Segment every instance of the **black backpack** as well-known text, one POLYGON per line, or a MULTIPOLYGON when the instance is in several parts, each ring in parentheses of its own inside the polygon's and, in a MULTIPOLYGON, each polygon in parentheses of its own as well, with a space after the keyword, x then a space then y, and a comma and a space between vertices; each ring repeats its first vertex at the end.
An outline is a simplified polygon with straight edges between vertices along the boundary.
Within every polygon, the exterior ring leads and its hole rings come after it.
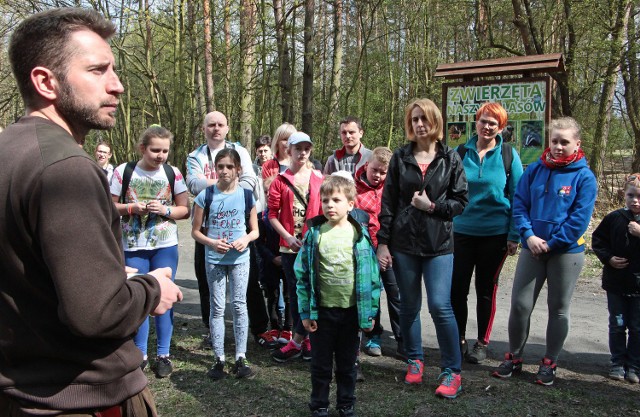
MULTIPOLYGON (((511 144, 503 142, 501 146, 502 157, 506 178, 504 193, 505 197, 509 197, 509 192, 508 188, 511 174, 511 168, 513 160, 512 148, 511 144)), ((465 156, 468 149, 463 145, 459 145, 456 150, 460 157, 461 161, 463 161, 465 156)))
MULTIPOLYGON (((123 204, 125 203, 125 198, 133 172, 137 164, 137 161, 127 162, 123 174, 122 187, 120 195, 119 202, 123 204)), ((168 179, 170 185, 172 197, 172 200, 175 204, 175 195, 174 191, 175 181, 175 173, 170 165, 166 164, 163 164, 163 168, 168 179)))

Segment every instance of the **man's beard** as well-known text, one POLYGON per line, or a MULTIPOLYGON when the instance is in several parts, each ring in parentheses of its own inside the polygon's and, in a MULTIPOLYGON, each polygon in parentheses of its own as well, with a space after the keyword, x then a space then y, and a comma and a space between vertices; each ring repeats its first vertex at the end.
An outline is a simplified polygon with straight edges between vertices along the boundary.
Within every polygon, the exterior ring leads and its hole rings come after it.
POLYGON ((66 120, 71 125, 79 128, 89 130, 93 129, 106 130, 112 129, 115 124, 115 118, 109 117, 101 118, 99 114, 100 107, 94 108, 78 101, 72 86, 62 80, 57 105, 57 110, 66 120))

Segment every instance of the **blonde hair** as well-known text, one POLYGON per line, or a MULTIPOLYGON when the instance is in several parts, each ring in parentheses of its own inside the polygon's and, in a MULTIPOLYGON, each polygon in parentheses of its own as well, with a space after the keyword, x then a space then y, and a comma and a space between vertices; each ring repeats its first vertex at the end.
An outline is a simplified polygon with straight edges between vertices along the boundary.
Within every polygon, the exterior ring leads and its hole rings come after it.
POLYGON ((625 184, 624 188, 625 190, 629 187, 631 186, 640 188, 640 173, 632 173, 625 178, 625 184))
POLYGON ((550 133, 554 130, 558 129, 559 130, 571 129, 574 130, 574 139, 581 139, 581 128, 577 121, 571 117, 562 117, 557 119, 553 119, 550 123, 548 129, 550 133))
POLYGON ((329 196, 335 192, 341 192, 349 202, 355 201, 357 193, 354 182, 344 177, 336 175, 332 175, 325 177, 320 188, 320 197, 329 196))
POLYGON ((284 123, 278 127, 275 132, 273 136, 271 145, 272 153, 276 158, 282 157, 278 152, 279 147, 278 145, 280 141, 284 139, 287 139, 298 130, 292 124, 288 123, 284 123))
POLYGON ((153 124, 142 133, 138 141, 137 146, 139 152, 142 153, 143 152, 142 147, 148 146, 152 139, 156 138, 163 139, 169 139, 170 145, 173 144, 174 135, 167 129, 157 124, 153 124))
POLYGON ((407 139, 410 141, 415 141, 415 132, 413 131, 412 118, 411 113, 416 106, 422 110, 426 117, 429 129, 427 133, 428 138, 432 140, 442 140, 443 136, 443 119, 440 111, 433 101, 426 99, 418 99, 414 100, 405 107, 405 128, 407 139))
POLYGON ((371 156, 369 158, 368 162, 377 161, 384 165, 388 165, 393 154, 391 150, 387 147, 376 147, 372 152, 371 156))

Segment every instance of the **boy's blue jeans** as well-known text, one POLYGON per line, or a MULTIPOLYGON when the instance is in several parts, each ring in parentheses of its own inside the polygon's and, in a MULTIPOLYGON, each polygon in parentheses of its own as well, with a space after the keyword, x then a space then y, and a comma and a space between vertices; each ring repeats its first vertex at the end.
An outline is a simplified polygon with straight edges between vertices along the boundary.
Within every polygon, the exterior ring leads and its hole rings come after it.
POLYGON ((334 360, 334 353, 336 366, 335 375, 337 388, 336 403, 338 409, 353 406, 355 402, 356 372, 355 364, 359 345, 357 307, 348 308, 330 308, 320 307, 318 313, 317 330, 309 335, 312 348, 311 373, 312 389, 309 406, 312 411, 321 408, 328 408, 330 387, 334 360))
POLYGON ((451 303, 451 293, 453 258, 452 254, 430 257, 415 256, 399 252, 393 252, 393 266, 400 294, 400 324, 405 351, 409 359, 424 361, 421 333, 422 282, 426 289, 428 308, 434 323, 441 356, 440 365, 442 369, 448 368, 455 372, 461 372, 461 356, 457 323, 453 311, 451 303))
POLYGON ((611 356, 611 364, 624 366, 627 368, 633 368, 636 372, 640 371, 640 297, 630 297, 607 292, 607 296, 609 315, 609 345, 611 356))
MULTIPOLYGON (((161 267, 168 267, 172 268, 172 280, 175 280, 175 276, 177 269, 179 254, 178 245, 151 250, 125 251, 125 264, 130 267, 137 268, 139 273, 143 274, 161 267)), ((157 355, 169 355, 170 351, 170 344, 173 332, 173 309, 171 309, 160 316, 156 316, 155 320, 157 336, 157 355)), ((142 351, 143 355, 147 355, 148 340, 149 332, 149 317, 142 324, 134 338, 134 342, 138 348, 142 351)))

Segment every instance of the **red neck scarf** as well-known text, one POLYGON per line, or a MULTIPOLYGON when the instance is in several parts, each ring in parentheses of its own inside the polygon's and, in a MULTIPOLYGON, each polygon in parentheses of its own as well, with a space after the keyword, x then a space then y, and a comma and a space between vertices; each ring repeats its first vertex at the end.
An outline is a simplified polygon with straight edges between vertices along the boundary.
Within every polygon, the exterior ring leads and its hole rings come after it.
POLYGON ((541 156, 541 160, 549 169, 553 169, 565 167, 572 163, 581 159, 585 157, 585 155, 582 148, 578 148, 577 152, 565 157, 555 158, 551 155, 550 148, 546 148, 541 156))

